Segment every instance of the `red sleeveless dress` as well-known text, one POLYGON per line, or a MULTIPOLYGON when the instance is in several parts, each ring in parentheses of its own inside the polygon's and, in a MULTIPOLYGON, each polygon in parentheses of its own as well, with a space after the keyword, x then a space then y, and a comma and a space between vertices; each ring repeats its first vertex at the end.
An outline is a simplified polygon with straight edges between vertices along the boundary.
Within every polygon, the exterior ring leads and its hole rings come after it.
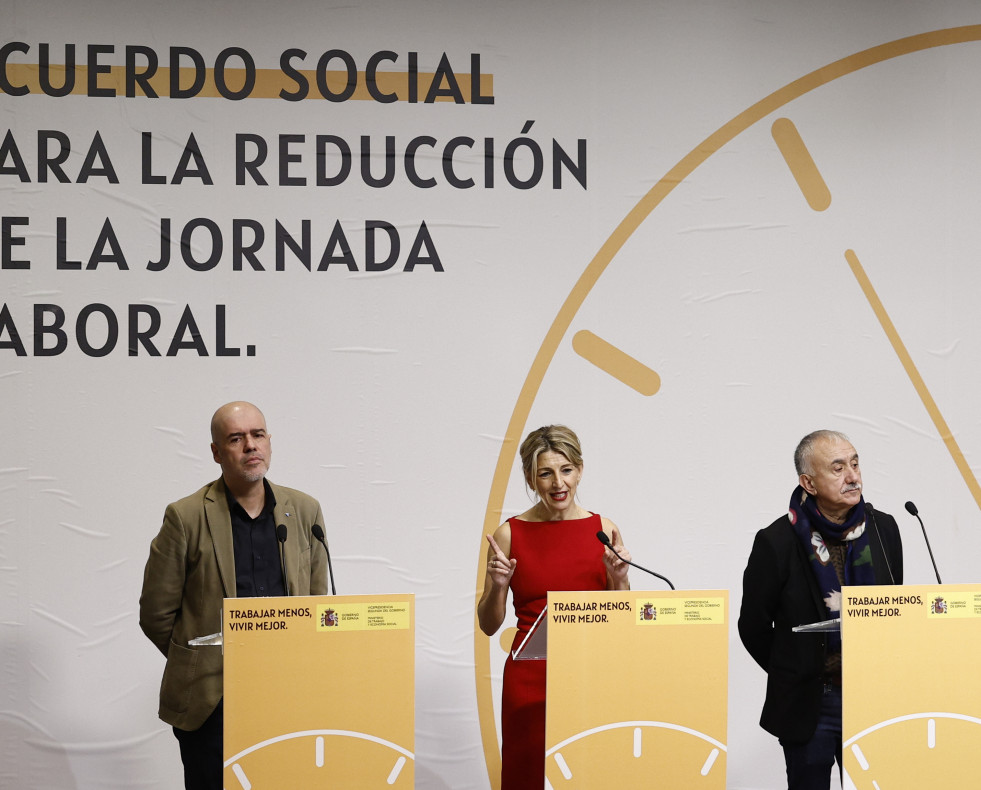
MULTIPOLYGON (((510 649, 515 650, 547 603, 547 591, 606 590, 607 572, 602 560, 604 549, 595 534, 602 529, 601 516, 594 514, 586 518, 551 522, 526 522, 515 518, 509 519, 511 530, 510 556, 518 561, 510 583, 519 630, 510 649)), ((546 661, 540 660, 514 661, 510 653, 504 668, 502 706, 502 790, 542 790, 544 786, 545 716, 546 661)))

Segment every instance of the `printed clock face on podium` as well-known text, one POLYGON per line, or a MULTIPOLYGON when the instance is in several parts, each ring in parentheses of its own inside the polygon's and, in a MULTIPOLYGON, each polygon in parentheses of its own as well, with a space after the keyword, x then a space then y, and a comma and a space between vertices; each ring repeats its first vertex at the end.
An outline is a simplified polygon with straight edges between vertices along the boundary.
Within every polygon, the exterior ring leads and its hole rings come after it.
POLYGON ((965 759, 965 755, 975 755, 981 739, 981 718, 938 712, 909 715, 876 724, 843 744, 843 757, 846 773, 845 790, 896 790, 940 787, 981 787, 981 766, 976 759, 965 759))
POLYGON ((726 745, 702 733, 662 722, 645 722, 624 722, 579 733, 546 752, 546 780, 551 790, 574 790, 606 786, 615 770, 616 787, 625 790, 651 788, 653 778, 663 773, 663 766, 670 765, 673 776, 687 776, 685 787, 710 786, 718 786, 714 783, 706 784, 706 776, 724 783, 726 745), (598 754, 605 755, 610 762, 599 763, 594 757, 598 754))
MULTIPOLYGON (((801 415, 882 415, 884 393, 889 400, 890 418, 914 426, 911 453, 932 453, 930 463, 981 506, 981 490, 963 454, 981 441, 967 407, 933 393, 969 389, 981 364, 981 343, 974 320, 981 273, 964 252, 981 248, 981 225, 975 217, 981 173, 976 140, 981 130, 980 25, 926 33, 858 52, 788 84, 739 114, 697 145, 651 187, 635 185, 642 197, 590 261, 555 316, 518 396, 490 490, 477 561, 478 587, 484 583, 485 538, 525 497, 515 459, 526 430, 551 422, 566 422, 584 439, 585 475, 578 494, 586 507, 598 509, 619 523, 634 554, 673 542, 670 551, 713 551, 713 546, 689 547, 706 524, 717 522, 721 498, 760 481, 759 464, 750 471, 726 460, 727 480, 705 480, 718 459, 742 459, 759 441, 760 428, 798 439, 801 415), (656 533, 656 499, 690 503, 670 532, 684 541, 656 533), (615 492, 615 502, 594 501, 593 491, 615 492), (869 380, 870 367, 879 375, 875 386, 856 386, 869 380)), ((505 653, 479 631, 475 635, 476 681, 484 746, 492 782, 496 782, 498 698, 491 681, 503 664, 505 653)), ((770 458, 773 478, 790 462, 770 458)), ((732 558, 713 558, 711 562, 727 568, 732 558)))
POLYGON ((291 733, 255 745, 226 760, 224 774, 224 790, 276 790, 282 787, 282 766, 290 766, 290 778, 296 787, 319 787, 330 781, 330 786, 369 788, 413 788, 413 756, 411 752, 395 744, 367 734, 340 730, 314 730, 291 733))

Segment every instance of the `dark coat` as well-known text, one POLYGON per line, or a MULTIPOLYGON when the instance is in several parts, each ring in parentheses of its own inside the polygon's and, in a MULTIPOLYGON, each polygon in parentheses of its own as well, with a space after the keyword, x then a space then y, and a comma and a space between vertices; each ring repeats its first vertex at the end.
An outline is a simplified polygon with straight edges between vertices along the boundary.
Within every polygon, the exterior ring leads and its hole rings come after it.
MULTIPOLYGON (((828 614, 804 548, 785 515, 757 533, 743 578, 743 593, 738 624, 739 635, 747 650, 768 675, 766 696, 760 723, 765 730, 790 743, 805 743, 815 732, 823 688, 823 678, 828 636, 822 633, 793 633, 792 627, 827 619, 828 614)), ((894 519, 885 512, 868 510, 866 518, 875 584, 901 584, 903 577, 902 545, 898 527, 894 519)))

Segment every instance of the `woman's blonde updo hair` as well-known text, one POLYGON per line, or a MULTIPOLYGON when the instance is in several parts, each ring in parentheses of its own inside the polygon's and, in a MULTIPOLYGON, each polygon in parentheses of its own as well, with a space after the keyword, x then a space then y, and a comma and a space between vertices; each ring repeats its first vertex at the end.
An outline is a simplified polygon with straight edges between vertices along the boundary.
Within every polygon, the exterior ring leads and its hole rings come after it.
POLYGON ((583 462, 581 447, 579 440, 574 431, 564 425, 551 425, 541 427, 530 432, 522 443, 519 451, 526 483, 530 488, 534 489, 533 481, 537 467, 537 459, 540 454, 550 451, 560 453, 578 468, 582 468, 583 462))

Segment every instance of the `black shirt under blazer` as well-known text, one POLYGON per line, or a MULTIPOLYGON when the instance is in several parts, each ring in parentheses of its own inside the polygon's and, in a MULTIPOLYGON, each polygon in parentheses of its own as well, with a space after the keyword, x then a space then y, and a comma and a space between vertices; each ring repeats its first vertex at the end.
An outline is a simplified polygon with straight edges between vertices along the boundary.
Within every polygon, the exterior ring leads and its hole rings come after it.
MULTIPOLYGON (((738 624, 739 635, 748 652, 768 674, 766 696, 760 722, 764 729, 789 743, 803 743, 811 738, 816 729, 823 688, 827 635, 820 633, 793 633, 792 627, 827 619, 828 614, 803 545, 785 515, 757 533, 743 578, 743 594, 738 624)), ((901 584, 903 579, 902 545, 898 527, 893 517, 876 509, 874 514, 867 508, 866 524, 876 584, 901 584)))

